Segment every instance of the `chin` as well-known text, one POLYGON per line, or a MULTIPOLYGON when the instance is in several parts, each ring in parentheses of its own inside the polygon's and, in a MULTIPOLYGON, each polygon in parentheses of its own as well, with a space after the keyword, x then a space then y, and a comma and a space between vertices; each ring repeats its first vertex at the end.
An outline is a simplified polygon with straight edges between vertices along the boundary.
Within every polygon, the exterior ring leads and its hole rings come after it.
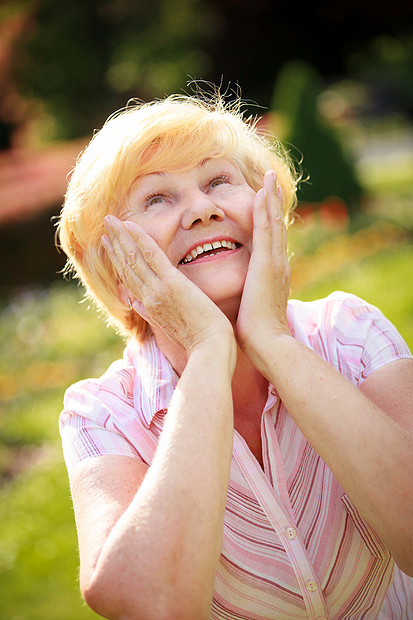
POLYGON ((236 307, 238 311, 242 295, 245 281, 245 277, 240 278, 232 278, 229 280, 223 279, 218 283, 211 284, 210 282, 206 283, 199 283, 195 282, 200 289, 219 307, 225 312, 225 308, 230 307, 236 307))

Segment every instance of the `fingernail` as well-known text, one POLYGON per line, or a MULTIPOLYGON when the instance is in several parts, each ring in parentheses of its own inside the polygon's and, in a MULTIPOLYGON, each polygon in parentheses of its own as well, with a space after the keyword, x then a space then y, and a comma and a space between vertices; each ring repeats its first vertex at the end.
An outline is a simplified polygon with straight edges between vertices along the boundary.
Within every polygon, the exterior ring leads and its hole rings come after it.
POLYGON ((282 187, 281 185, 277 185, 277 195, 281 203, 283 199, 283 192, 282 187))
POLYGON ((107 229, 110 232, 114 230, 119 230, 121 224, 120 220, 116 217, 112 215, 108 215, 104 217, 104 222, 107 229))
POLYGON ((265 187, 264 186, 257 191, 256 196, 264 201, 265 199, 266 201, 267 191, 265 187))

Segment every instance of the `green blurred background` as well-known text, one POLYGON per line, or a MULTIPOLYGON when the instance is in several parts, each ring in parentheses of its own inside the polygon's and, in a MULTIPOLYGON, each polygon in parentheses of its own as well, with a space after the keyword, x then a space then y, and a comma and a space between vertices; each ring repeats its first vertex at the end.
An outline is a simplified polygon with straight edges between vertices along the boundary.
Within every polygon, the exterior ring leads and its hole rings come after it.
POLYGON ((293 270, 292 296, 311 300, 337 289, 352 292, 381 307, 413 348, 413 206, 413 4, 402 0, 315 2, 300 6, 271 0, 72 0, 69 4, 59 0, 15 1, 0 4, 0 423, 0 620, 73 620, 96 617, 82 602, 77 587, 78 562, 73 515, 57 425, 65 387, 80 378, 99 375, 122 351, 122 343, 82 301, 82 291, 72 282, 64 282, 60 273, 65 259, 54 248, 54 226, 65 189, 66 177, 82 147, 110 113, 124 106, 130 98, 146 100, 174 92, 195 92, 194 80, 221 85, 229 99, 234 92, 243 95, 247 115, 259 115, 262 132, 273 131, 285 142, 303 175, 296 221, 290 232, 290 251, 293 270))

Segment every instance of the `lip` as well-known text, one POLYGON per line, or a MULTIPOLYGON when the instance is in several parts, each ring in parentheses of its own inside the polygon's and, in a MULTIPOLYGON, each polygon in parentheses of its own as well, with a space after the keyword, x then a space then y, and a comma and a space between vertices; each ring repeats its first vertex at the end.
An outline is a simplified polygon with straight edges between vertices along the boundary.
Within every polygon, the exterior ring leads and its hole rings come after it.
POLYGON ((195 263, 206 262, 207 260, 211 260, 222 257, 221 255, 225 255, 232 254, 237 251, 242 247, 242 244, 231 236, 221 235, 205 239, 199 240, 190 246, 188 248, 183 255, 179 262, 179 266, 185 265, 189 265, 195 263), (223 240, 231 242, 237 245, 237 248, 234 250, 229 250, 212 255, 201 256, 195 260, 187 263, 182 263, 186 256, 199 246, 203 246, 205 244, 212 244, 217 241, 220 242, 225 241, 223 240))

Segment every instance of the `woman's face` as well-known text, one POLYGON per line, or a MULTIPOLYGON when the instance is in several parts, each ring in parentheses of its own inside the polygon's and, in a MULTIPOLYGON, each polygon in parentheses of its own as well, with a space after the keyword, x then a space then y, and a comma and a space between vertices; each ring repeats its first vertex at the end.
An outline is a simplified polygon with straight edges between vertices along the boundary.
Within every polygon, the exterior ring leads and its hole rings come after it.
POLYGON ((255 192, 248 184, 236 164, 231 159, 221 158, 217 159, 207 159, 195 167, 185 172, 156 172, 140 177, 134 182, 124 210, 120 215, 121 219, 135 221, 154 239, 176 267, 200 288, 218 305, 224 309, 226 304, 239 303, 247 272, 252 246, 252 208, 255 192))

